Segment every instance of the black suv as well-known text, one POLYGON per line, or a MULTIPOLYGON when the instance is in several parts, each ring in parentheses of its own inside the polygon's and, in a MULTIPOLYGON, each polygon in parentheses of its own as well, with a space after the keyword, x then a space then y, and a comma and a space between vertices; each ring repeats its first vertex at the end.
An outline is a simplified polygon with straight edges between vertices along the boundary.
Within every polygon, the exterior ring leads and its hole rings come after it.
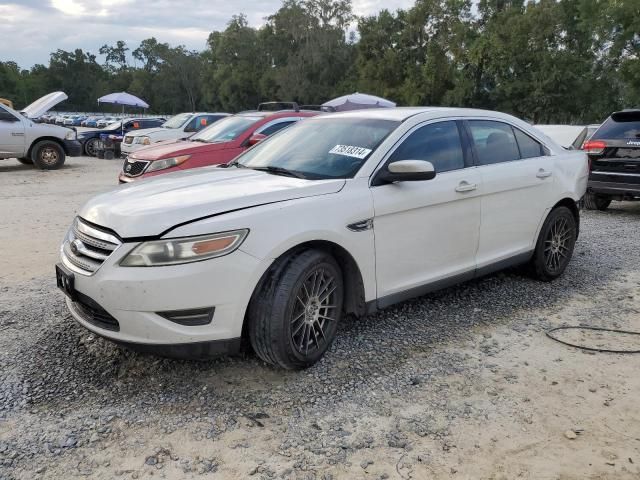
POLYGON ((633 109, 613 113, 597 130, 589 140, 585 143, 583 148, 587 153, 589 158, 590 172, 587 192, 585 196, 584 206, 588 209, 605 210, 610 204, 612 200, 640 200, 640 109, 633 109))

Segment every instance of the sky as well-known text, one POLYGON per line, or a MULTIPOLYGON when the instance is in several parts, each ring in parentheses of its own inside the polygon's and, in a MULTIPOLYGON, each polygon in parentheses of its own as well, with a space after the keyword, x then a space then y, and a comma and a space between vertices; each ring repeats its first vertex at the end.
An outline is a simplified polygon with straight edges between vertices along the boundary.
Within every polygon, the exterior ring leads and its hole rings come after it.
MULTIPOLYGON (((16 61, 21 68, 29 68, 37 63, 48 64, 49 54, 57 49, 72 50, 79 48, 97 55, 100 47, 105 44, 113 45, 118 40, 125 40, 131 50, 135 49, 141 40, 154 36, 161 42, 167 42, 173 45, 185 45, 188 49, 203 50, 210 31, 223 29, 233 14, 245 13, 251 26, 261 26, 264 22, 264 18, 273 13, 281 6, 281 0, 8 0, 0 0, 0 61, 16 61)), ((391 10, 412 6, 415 0, 353 0, 354 14, 359 15, 371 15, 384 8, 391 10)))

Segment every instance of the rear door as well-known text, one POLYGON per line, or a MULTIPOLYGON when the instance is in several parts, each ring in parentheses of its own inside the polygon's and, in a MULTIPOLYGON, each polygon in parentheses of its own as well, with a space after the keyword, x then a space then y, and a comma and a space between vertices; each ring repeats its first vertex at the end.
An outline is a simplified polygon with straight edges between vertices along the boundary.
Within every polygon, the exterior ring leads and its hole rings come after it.
POLYGON ((2 106, 0 106, 0 158, 19 158, 24 156, 25 150, 25 127, 21 119, 10 112, 2 106))
POLYGON ((521 130, 501 121, 479 119, 466 121, 467 130, 472 142, 475 158, 482 181, 480 236, 477 257, 477 264, 479 269, 496 262, 530 252, 534 247, 536 232, 553 196, 554 173, 554 158, 547 155, 545 149, 541 144, 521 130))

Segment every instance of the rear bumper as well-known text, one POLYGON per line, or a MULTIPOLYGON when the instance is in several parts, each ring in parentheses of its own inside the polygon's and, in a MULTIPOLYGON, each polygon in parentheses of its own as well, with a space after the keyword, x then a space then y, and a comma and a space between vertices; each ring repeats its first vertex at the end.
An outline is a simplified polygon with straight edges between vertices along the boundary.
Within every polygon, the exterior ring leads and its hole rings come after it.
POLYGON ((83 148, 81 142, 78 140, 63 140, 64 149, 67 156, 73 157, 82 155, 83 148))
POLYGON ((640 184, 616 182, 607 182, 590 180, 588 183, 588 187, 587 191, 591 193, 605 195, 610 195, 626 197, 640 197, 640 184))

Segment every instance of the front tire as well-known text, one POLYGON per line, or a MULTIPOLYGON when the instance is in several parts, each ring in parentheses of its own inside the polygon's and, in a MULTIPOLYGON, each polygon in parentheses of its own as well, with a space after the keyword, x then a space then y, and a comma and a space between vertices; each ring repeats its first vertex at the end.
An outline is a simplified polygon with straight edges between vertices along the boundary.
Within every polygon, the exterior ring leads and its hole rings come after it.
POLYGON ((34 164, 39 168, 45 170, 52 170, 59 169, 65 163, 65 153, 60 145, 52 141, 45 140, 35 144, 32 149, 31 158, 34 164))
POLYGON ((559 277, 565 270, 572 256, 577 236, 577 221, 569 208, 561 206, 552 210, 542 226, 531 263, 532 271, 535 277, 543 281, 551 281, 559 277))
POLYGON ((612 201, 609 197, 598 195, 591 193, 586 193, 584 199, 584 204, 586 209, 591 210, 598 210, 603 211, 607 209, 612 201))
POLYGON ((91 138, 85 142, 84 147, 85 152, 87 156, 90 156, 95 157, 96 155, 96 145, 98 141, 99 140, 95 138, 91 138))
POLYGON ((248 313, 248 330, 250 341, 257 355, 266 362, 288 369, 297 369, 311 366, 321 358, 334 340, 342 313, 344 290, 342 271, 332 256, 320 250, 306 250, 280 260, 264 277, 259 284, 250 303, 248 313))

